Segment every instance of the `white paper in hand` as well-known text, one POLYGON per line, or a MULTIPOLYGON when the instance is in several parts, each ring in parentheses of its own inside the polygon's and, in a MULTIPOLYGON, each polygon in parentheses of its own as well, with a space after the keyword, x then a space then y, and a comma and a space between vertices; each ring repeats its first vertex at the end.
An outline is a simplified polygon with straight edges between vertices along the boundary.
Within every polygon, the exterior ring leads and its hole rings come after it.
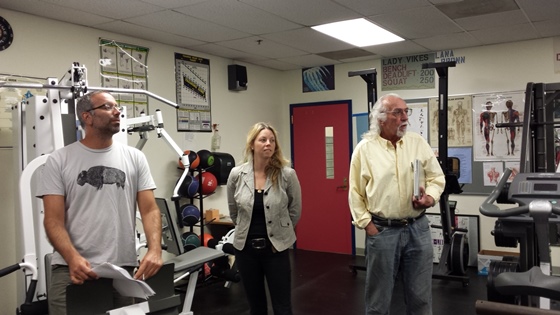
POLYGON ((126 270, 118 266, 116 266, 110 263, 104 263, 91 269, 100 277, 113 279, 113 286, 120 294, 124 296, 144 298, 145 299, 155 294, 151 287, 143 281, 134 279, 126 270))

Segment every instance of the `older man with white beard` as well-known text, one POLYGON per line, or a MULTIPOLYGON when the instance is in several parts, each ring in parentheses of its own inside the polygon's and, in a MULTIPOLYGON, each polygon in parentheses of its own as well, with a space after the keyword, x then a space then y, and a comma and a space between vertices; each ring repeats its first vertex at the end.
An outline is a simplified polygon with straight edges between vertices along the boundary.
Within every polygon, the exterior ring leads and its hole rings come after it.
POLYGON ((406 131, 411 110, 403 99, 395 94, 388 94, 381 97, 374 106, 370 114, 370 130, 363 135, 352 156, 349 178, 349 203, 355 226, 366 231, 365 253, 366 257, 366 279, 365 292, 366 314, 388 314, 395 280, 399 271, 404 282, 405 300, 408 314, 428 315, 432 313, 431 281, 433 266, 433 252, 429 222, 425 215, 425 209, 434 206, 438 201, 445 187, 445 177, 436 157, 428 143, 418 134, 406 131), (414 196, 414 177, 413 164, 418 159, 425 175, 425 182, 420 189, 420 196, 414 196))

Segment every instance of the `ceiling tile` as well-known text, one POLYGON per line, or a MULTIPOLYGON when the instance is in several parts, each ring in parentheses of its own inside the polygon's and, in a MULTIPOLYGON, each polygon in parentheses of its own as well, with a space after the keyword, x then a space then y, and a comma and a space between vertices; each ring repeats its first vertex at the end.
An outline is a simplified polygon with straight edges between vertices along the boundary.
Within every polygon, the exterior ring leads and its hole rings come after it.
POLYGON ((435 5, 436 7, 446 15, 452 19, 465 18, 475 16, 510 11, 519 9, 515 1, 516 0, 469 0, 467 1, 463 1, 446 4, 435 5))
POLYGON ((361 48, 381 56, 400 56, 421 53, 427 52, 429 50, 411 41, 402 41, 404 42, 399 42, 380 45, 371 46, 361 48))
POLYGON ((406 10, 370 17, 371 21, 406 39, 414 39, 461 32, 462 30, 446 16, 434 7, 423 7, 412 10, 406 10))
POLYGON ((299 65, 303 67, 313 67, 317 66, 337 64, 342 63, 339 61, 330 59, 319 56, 312 54, 308 54, 310 55, 297 56, 285 58, 280 58, 278 60, 299 65))
POLYGON ((351 48, 353 49, 349 49, 340 51, 334 51, 322 53, 318 54, 319 56, 330 59, 337 60, 342 60, 354 58, 365 57, 371 57, 376 54, 371 52, 364 50, 360 48, 351 48))
POLYGON ((241 2, 228 0, 215 0, 200 3, 186 7, 176 9, 175 11, 204 20, 229 27, 247 33, 254 35, 283 31, 302 27, 299 25, 291 22, 257 8, 248 5, 241 2))
POLYGON ((383 58, 383 56, 377 55, 373 54, 375 55, 361 57, 344 59, 338 60, 345 63, 358 62, 371 60, 375 60, 383 58))
POLYGON ((502 43, 509 42, 526 40, 538 38, 538 35, 534 29, 531 24, 527 23, 523 24, 501 27, 493 28, 481 30, 477 30, 470 32, 476 39, 480 40, 483 44, 502 43))
POLYGON ((541 36, 548 37, 560 36, 560 19, 555 19, 551 20, 547 20, 545 21, 535 22, 533 23, 537 31, 541 36))
POLYGON ((341 5, 346 7, 365 16, 370 16, 382 14, 391 13, 397 11, 404 10, 426 6, 431 6, 430 2, 426 0, 399 0, 383 1, 361 0, 333 0, 341 5))
POLYGON ((307 26, 312 26, 349 19, 358 18, 362 15, 344 7, 330 0, 280 0, 238 0, 242 2, 276 15, 281 16, 290 21, 307 26))
POLYGON ((534 21, 539 21, 553 19, 558 19, 560 12, 560 1, 556 0, 517 0, 522 10, 527 14, 528 18, 534 21))
POLYGON ((451 49, 455 49, 469 47, 482 45, 482 42, 478 40, 468 33, 462 32, 463 33, 458 33, 431 37, 413 40, 418 44, 432 51, 446 50, 451 49))
POLYGON ((208 0, 139 0, 146 3, 148 3, 159 6, 165 8, 172 9, 179 8, 207 1, 208 0))
POLYGON ((166 44, 207 54, 283 70, 327 64, 335 62, 349 62, 416 54, 442 50, 471 47, 538 38, 560 36, 560 0, 303 0, 92 0, 88 1, 66 0, 0 0, 0 14, 5 10, 12 10, 61 21, 166 44), (406 39, 402 42, 359 48, 312 30, 308 26, 360 17, 366 18, 406 39), (317 54, 336 53, 357 49, 373 54, 369 56, 334 57, 323 59, 317 54))
POLYGON ((96 28, 120 34, 128 35, 139 38, 149 40, 179 47, 187 47, 205 43, 194 39, 172 34, 167 32, 152 29, 132 24, 127 22, 116 21, 113 22, 96 25, 96 28))
POLYGON ((224 40, 228 40, 240 38, 248 36, 247 34, 219 25, 198 19, 173 11, 162 11, 139 17, 125 19, 130 23, 168 32, 174 34, 192 38, 207 42, 215 42, 224 40))
POLYGON ((292 47, 296 47, 301 50, 312 53, 316 53, 341 50, 355 48, 355 46, 349 44, 318 32, 310 28, 298 28, 300 29, 262 35, 261 37, 283 44, 288 45, 292 47))
POLYGON ((42 1, 74 9, 79 11, 86 12, 112 18, 119 19, 138 16, 162 10, 161 7, 136 0, 103 0, 87 1, 65 0, 42 0, 42 1))
POLYGON ((455 22, 468 31, 503 26, 525 23, 529 22, 521 10, 514 10, 510 11, 476 16, 456 19, 455 22))
POLYGON ((21 11, 30 14, 61 21, 74 24, 90 26, 100 23, 111 21, 109 18, 87 12, 80 11, 70 8, 59 6, 51 3, 47 3, 36 0, 2 0, 0 7, 17 11, 21 11))
POLYGON ((204 45, 193 46, 189 47, 194 50, 199 51, 213 55, 238 60, 242 60, 250 58, 255 59, 265 59, 265 57, 260 57, 254 54, 249 53, 244 51, 241 51, 233 49, 216 44, 202 44, 204 45))
POLYGON ((297 56, 308 54, 306 52, 287 46, 281 45, 275 42, 259 37, 253 37, 245 38, 234 40, 222 42, 219 44, 227 47, 241 51, 243 51, 260 56, 264 56, 270 58, 275 58, 297 56))

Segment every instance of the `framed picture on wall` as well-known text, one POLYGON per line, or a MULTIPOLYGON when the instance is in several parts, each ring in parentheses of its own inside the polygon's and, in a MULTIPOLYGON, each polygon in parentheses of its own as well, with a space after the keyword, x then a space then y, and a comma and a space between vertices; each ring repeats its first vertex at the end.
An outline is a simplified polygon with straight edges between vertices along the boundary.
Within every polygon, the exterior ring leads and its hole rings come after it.
POLYGON ((204 58, 177 53, 175 53, 176 96, 178 108, 177 111, 177 127, 178 131, 191 131, 212 132, 212 127, 210 93, 210 60, 204 58))
POLYGON ((330 65, 326 66, 322 66, 302 69, 302 89, 303 93, 311 92, 328 91, 335 90, 335 70, 334 65, 330 65))

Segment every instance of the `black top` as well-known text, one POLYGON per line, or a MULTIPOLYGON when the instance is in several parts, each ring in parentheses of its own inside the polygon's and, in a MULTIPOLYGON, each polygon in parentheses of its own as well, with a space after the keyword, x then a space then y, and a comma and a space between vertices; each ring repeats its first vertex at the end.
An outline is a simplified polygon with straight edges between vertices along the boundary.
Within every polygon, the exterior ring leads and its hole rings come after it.
POLYGON ((265 213, 263 198, 264 191, 255 189, 253 211, 251 219, 251 222, 248 234, 248 239, 261 238, 266 238, 267 236, 265 213))

